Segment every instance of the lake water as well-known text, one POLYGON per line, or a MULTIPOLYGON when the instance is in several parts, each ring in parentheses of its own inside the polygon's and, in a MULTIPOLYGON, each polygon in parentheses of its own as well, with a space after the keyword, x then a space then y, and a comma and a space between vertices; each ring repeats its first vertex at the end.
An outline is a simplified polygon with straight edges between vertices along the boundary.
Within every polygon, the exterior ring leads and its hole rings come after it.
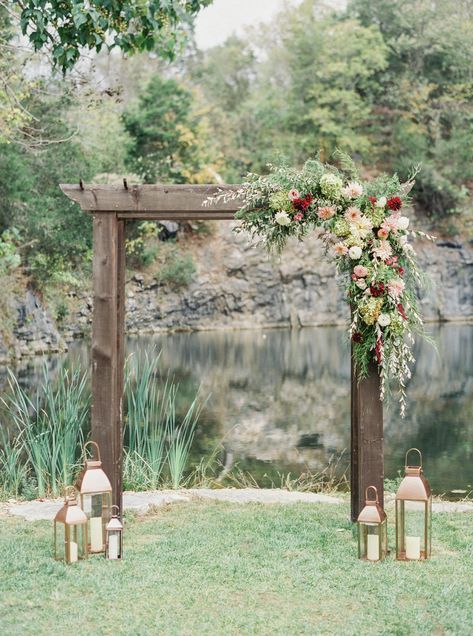
MULTIPOLYGON (((260 485, 280 484, 282 475, 289 473, 295 477, 307 471, 318 472, 335 463, 340 474, 349 464, 350 392, 349 348, 344 329, 331 327, 296 330, 236 331, 182 333, 128 338, 128 353, 144 349, 151 351, 161 350, 162 372, 169 371, 179 382, 182 399, 189 399, 199 388, 203 396, 210 396, 203 414, 192 453, 194 463, 207 456, 221 443, 223 448, 218 454, 223 464, 232 465, 249 472, 260 485)), ((415 353, 417 361, 408 391, 408 411, 405 420, 400 419, 395 402, 385 409, 385 465, 387 478, 395 478, 403 466, 405 450, 416 446, 423 451, 425 471, 435 492, 463 496, 457 490, 473 491, 473 325, 461 324, 428 325, 428 331, 436 342, 437 350, 427 343, 418 343, 415 353)), ((78 342, 72 345, 68 353, 47 358, 51 375, 60 365, 89 364, 88 343, 78 342)), ((41 360, 35 359, 23 363, 17 371, 23 383, 35 386, 41 374, 41 360)))

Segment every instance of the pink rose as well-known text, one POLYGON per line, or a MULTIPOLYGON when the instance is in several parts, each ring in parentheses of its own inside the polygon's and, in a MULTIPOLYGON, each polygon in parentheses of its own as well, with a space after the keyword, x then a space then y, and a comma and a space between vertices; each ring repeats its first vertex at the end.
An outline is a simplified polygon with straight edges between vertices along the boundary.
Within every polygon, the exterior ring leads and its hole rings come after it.
POLYGON ((300 194, 298 190, 294 188, 289 191, 288 196, 291 201, 293 201, 300 198, 300 194))
POLYGON ((360 265, 356 265, 353 270, 355 275, 358 277, 362 278, 367 276, 368 274, 368 269, 364 266, 360 265))
POLYGON ((383 227, 381 227, 378 231, 377 236, 382 239, 386 239, 388 237, 389 233, 389 231, 383 227))

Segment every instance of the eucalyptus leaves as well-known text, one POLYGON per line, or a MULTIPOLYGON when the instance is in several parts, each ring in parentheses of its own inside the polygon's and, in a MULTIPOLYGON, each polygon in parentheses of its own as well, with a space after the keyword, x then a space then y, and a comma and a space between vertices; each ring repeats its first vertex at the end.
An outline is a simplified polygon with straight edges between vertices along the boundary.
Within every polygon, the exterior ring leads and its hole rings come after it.
POLYGON ((285 166, 271 166, 268 176, 250 175, 239 190, 219 194, 207 203, 238 198, 244 205, 235 217, 242 222, 238 230, 244 230, 265 244, 269 250, 281 252, 289 238, 296 237, 301 240, 312 230, 318 229, 328 254, 335 262, 346 290, 346 299, 352 309, 350 335, 353 342, 353 356, 360 377, 365 377, 371 360, 377 364, 381 380, 381 400, 385 397, 388 379, 394 379, 399 390, 400 410, 404 417, 406 404, 405 385, 411 374, 410 368, 414 360, 412 350, 415 332, 422 332, 422 321, 417 309, 415 291, 422 278, 415 259, 415 252, 408 238, 418 236, 432 238, 422 232, 411 230, 408 217, 401 212, 414 181, 401 184, 397 176, 382 176, 365 183, 358 178, 352 161, 343 156, 344 172, 314 160, 308 161, 301 170, 285 166))

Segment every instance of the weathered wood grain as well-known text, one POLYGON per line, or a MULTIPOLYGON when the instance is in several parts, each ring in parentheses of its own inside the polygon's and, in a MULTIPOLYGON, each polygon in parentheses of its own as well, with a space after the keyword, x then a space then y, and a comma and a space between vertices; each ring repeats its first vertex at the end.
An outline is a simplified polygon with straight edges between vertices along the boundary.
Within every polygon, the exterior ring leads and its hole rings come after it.
POLYGON ((204 202, 210 196, 222 191, 237 190, 240 186, 234 185, 128 185, 127 189, 122 186, 98 185, 86 185, 82 187, 78 184, 73 185, 61 184, 61 189, 68 197, 79 204, 84 211, 89 212, 98 211, 112 213, 119 213, 120 218, 160 218, 170 220, 187 218, 186 216, 180 217, 168 216, 169 214, 188 213, 196 220, 210 218, 231 218, 231 214, 241 208, 241 201, 232 201, 207 207, 202 206, 204 202), (148 213, 149 216, 137 217, 137 213, 148 213), (160 217, 153 217, 150 213, 158 213, 160 217), (212 213, 222 215, 212 217, 212 213))
POLYGON ((371 363, 368 376, 358 381, 352 357, 351 393, 351 515, 354 522, 364 505, 366 488, 371 485, 377 488, 381 506, 384 504, 384 448, 383 425, 383 406, 380 400, 380 380, 376 363, 371 363))
POLYGON ((120 227, 124 222, 118 221, 116 215, 104 214, 95 214, 93 222, 93 293, 92 356, 92 439, 98 443, 100 450, 104 469, 111 482, 113 490, 113 503, 121 505, 122 488, 121 479, 121 420, 120 393, 123 389, 123 333, 124 311, 124 250, 119 248, 118 242, 122 234, 120 227))

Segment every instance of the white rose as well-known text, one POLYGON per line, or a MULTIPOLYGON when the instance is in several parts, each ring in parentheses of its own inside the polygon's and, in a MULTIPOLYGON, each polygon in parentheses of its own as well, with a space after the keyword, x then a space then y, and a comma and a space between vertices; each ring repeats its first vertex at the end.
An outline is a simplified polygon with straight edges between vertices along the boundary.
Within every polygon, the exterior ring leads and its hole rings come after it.
POLYGON ((397 219, 397 226, 399 230, 407 230, 410 221, 408 217, 402 216, 397 219))
POLYGON ((378 318, 377 322, 381 327, 385 327, 389 325, 391 321, 389 314, 383 313, 381 313, 378 318))
POLYGON ((387 202, 387 198, 383 196, 376 201, 376 207, 383 208, 385 207, 387 202))
POLYGON ((367 288, 367 284, 364 278, 360 278, 362 279, 358 279, 355 284, 359 289, 364 290, 367 288))
POLYGON ((407 236, 403 235, 404 236, 400 236, 398 240, 400 245, 402 246, 406 245, 406 244, 408 240, 407 236))
POLYGON ((282 226, 288 226, 291 222, 291 220, 287 213, 283 211, 279 211, 281 212, 276 213, 275 218, 276 223, 282 226))
POLYGON ((356 245, 352 246, 349 250, 349 257, 354 260, 358 260, 362 255, 362 248, 356 245))

